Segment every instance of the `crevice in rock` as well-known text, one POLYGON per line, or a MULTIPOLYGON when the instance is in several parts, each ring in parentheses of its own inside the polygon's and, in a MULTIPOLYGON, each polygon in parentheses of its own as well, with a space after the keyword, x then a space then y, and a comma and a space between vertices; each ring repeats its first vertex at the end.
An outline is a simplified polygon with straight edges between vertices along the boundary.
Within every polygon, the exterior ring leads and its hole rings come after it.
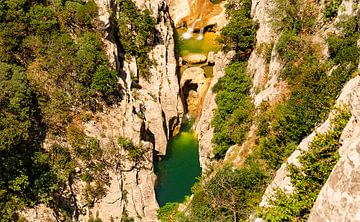
POLYGON ((140 131, 141 133, 140 134, 141 138, 140 139, 144 141, 150 142, 153 146, 153 151, 154 149, 156 144, 155 143, 155 136, 147 127, 146 129, 145 122, 142 122, 141 128, 140 131))

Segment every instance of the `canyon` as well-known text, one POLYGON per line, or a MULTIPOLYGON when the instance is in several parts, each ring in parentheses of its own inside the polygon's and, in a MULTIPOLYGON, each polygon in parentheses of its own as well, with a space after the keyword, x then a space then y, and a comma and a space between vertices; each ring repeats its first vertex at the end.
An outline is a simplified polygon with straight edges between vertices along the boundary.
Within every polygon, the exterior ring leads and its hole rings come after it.
MULTIPOLYGON (((166 159, 170 144, 183 133, 190 137, 189 141, 197 145, 191 148, 198 149, 196 165, 192 166, 200 171, 191 176, 190 183, 195 183, 195 176, 227 163, 234 169, 243 166, 247 156, 251 154, 256 135, 257 125, 252 125, 243 144, 231 146, 227 151, 224 160, 215 160, 213 150, 215 146, 213 140, 214 128, 211 122, 217 109, 216 96, 212 89, 225 74, 225 69, 236 55, 234 50, 222 51, 217 39, 228 20, 225 10, 226 0, 214 5, 208 0, 134 0, 139 9, 149 9, 156 20, 156 43, 149 53, 150 60, 154 61, 148 78, 139 75, 138 65, 135 57, 125 57, 113 32, 112 17, 122 10, 114 0, 94 0, 97 5, 103 44, 111 66, 121 75, 117 82, 122 87, 123 100, 95 114, 90 121, 77 123, 87 135, 98 139, 102 151, 117 147, 119 136, 128 138, 136 145, 142 145, 146 151, 141 161, 133 161, 127 157, 127 151, 121 149, 114 153, 106 153, 107 164, 106 173, 109 178, 105 196, 95 202, 93 207, 88 207, 82 194, 86 185, 79 180, 67 185, 66 195, 71 197, 76 211, 72 217, 74 221, 88 221, 95 215, 105 221, 122 221, 126 218, 144 222, 159 221, 157 214, 159 203, 156 192, 158 183, 153 163, 166 159), (180 128, 186 119, 193 119, 191 130, 180 128), (134 88, 133 77, 138 78, 140 88, 134 88)), ((349 105, 352 116, 341 136, 340 158, 311 210, 309 221, 356 221, 360 221, 358 184, 359 162, 359 111, 360 63, 359 69, 345 86, 336 102, 336 106, 349 105)), ((289 85, 279 76, 285 65, 275 47, 278 37, 270 23, 272 19, 269 10, 275 6, 274 0, 252 0, 251 17, 259 23, 256 35, 256 48, 265 45, 270 46, 270 59, 260 49, 252 51, 246 66, 252 82, 250 93, 255 107, 260 107, 263 102, 278 103, 278 99, 288 94, 289 85)), ((315 129, 308 137, 304 138, 287 160, 275 174, 275 178, 268 184, 259 207, 269 206, 269 200, 279 188, 290 194, 293 190, 287 168, 288 164, 297 164, 302 151, 306 151, 315 134, 330 130, 330 120, 334 114, 330 114, 329 118, 315 129)), ((59 219, 52 209, 42 204, 22 211, 21 215, 29 221, 58 221, 59 219)), ((319 29, 312 41, 319 42, 323 49, 322 56, 327 57, 328 53, 324 38, 328 33, 336 31, 335 21, 319 29)), ((357 0, 344 0, 339 15, 359 16, 360 4, 357 0)), ((47 135, 43 147, 48 150, 57 138, 47 135)), ((167 195, 175 188, 167 186, 167 195)), ((188 193, 193 184, 186 184, 188 193)), ((260 221, 264 219, 254 217, 250 220, 260 221)))

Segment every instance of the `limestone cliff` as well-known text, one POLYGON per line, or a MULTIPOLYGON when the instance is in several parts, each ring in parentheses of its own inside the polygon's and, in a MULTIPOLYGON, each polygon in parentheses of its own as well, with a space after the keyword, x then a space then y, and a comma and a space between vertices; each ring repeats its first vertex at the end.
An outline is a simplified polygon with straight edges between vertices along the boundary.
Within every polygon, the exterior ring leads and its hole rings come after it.
MULTIPOLYGON (((357 160, 359 143, 358 136, 359 95, 360 78, 357 76, 348 82, 344 87, 341 94, 337 100, 337 106, 349 105, 352 116, 342 133, 341 140, 341 146, 339 150, 341 157, 321 191, 311 211, 309 221, 359 221, 359 195, 356 188, 357 180, 358 164, 359 160, 357 160)), ((332 112, 328 119, 313 131, 309 136, 302 140, 298 147, 276 173, 275 177, 267 188, 259 206, 269 206, 269 198, 272 198, 276 191, 275 190, 279 188, 288 193, 293 192, 293 188, 287 167, 288 163, 300 167, 299 158, 302 152, 308 150, 309 145, 313 140, 317 133, 324 133, 331 129, 330 120, 333 116, 332 112)), ((313 36, 313 41, 321 45, 322 49, 322 56, 327 58, 328 54, 327 48, 323 37, 332 32, 339 32, 334 25, 342 15, 346 15, 357 16, 358 1, 343 1, 339 9, 337 18, 331 23, 326 25, 318 30, 317 34, 313 36)), ((276 87, 271 86, 257 94, 255 87, 253 90, 255 97, 255 104, 259 104, 259 102, 265 98, 272 99, 277 94, 282 91, 281 89, 273 91, 276 87), (265 93, 266 90, 272 91, 271 94, 265 93)), ((276 57, 273 49, 271 61, 276 57)), ((280 64, 276 70, 282 70, 280 64)), ((273 86, 280 85, 274 82, 273 86)), ((260 62, 261 58, 256 60, 260 62)), ((258 82, 254 78, 254 82, 258 82)), ((272 81, 270 80, 270 86, 272 81)))
MULTIPOLYGON (((121 164, 113 167, 112 178, 107 195, 97 203, 93 210, 99 212, 99 217, 105 220, 109 220, 109 218, 120 219, 126 210, 128 217, 132 217, 137 221, 157 221, 156 212, 158 205, 156 201, 154 188, 156 177, 153 170, 153 155, 166 155, 167 142, 173 130, 180 122, 183 111, 182 104, 179 94, 179 87, 176 72, 176 63, 172 25, 169 17, 167 5, 164 1, 136 1, 137 7, 150 9, 158 20, 157 28, 160 41, 155 46, 150 53, 150 58, 156 61, 156 65, 152 66, 150 71, 151 75, 149 79, 140 78, 141 90, 131 90, 130 73, 137 75, 136 62, 132 61, 124 61, 124 79, 125 97, 122 103, 98 115, 98 120, 85 125, 88 134, 98 138, 103 144, 103 148, 109 147, 112 143, 116 143, 116 139, 120 135, 130 138, 136 143, 148 141, 148 149, 145 160, 140 165, 126 159, 121 164), (104 138, 98 135, 106 134, 104 138)), ((108 11, 112 9, 106 1, 97 1, 98 7, 108 11)), ((115 60, 118 56, 115 52, 108 55, 114 54, 115 60)), ((111 46, 109 52, 117 46, 111 46)), ((106 17, 103 23, 108 24, 106 17)), ((115 7, 115 11, 122 10, 115 7)))
MULTIPOLYGON (((104 46, 111 65, 120 73, 119 83, 123 89, 121 102, 106 108, 101 112, 96 112, 90 121, 75 123, 83 129, 86 135, 98 139, 100 146, 104 153, 104 159, 106 166, 103 175, 107 177, 106 195, 95 201, 94 207, 89 208, 85 201, 83 193, 85 186, 79 179, 75 179, 68 187, 71 204, 74 209, 73 220, 88 221, 91 214, 95 217, 99 217, 104 221, 119 221, 125 217, 134 218, 135 221, 157 221, 156 211, 158 206, 155 196, 155 184, 156 178, 153 167, 153 158, 157 155, 165 155, 168 140, 176 126, 182 121, 183 107, 179 92, 179 86, 176 71, 177 62, 175 56, 172 22, 169 17, 167 4, 163 0, 151 1, 135 1, 136 5, 141 9, 148 8, 156 19, 157 40, 149 54, 150 59, 155 61, 150 70, 150 77, 146 79, 138 75, 136 60, 132 58, 124 60, 118 45, 119 41, 113 33, 115 29, 113 20, 120 8, 115 1, 95 0, 99 13, 100 29, 102 29, 104 46), (142 144, 146 151, 141 161, 134 161, 127 156, 127 151, 119 149, 117 142, 119 136, 128 138, 136 145, 142 144), (141 89, 132 89, 131 75, 138 76, 141 89)), ((22 214, 31 221, 43 221, 45 217, 54 221, 60 218, 53 211, 40 205, 34 209, 28 209, 22 214)), ((45 147, 52 143, 53 139, 49 135, 45 147)), ((80 165, 79 171, 83 170, 80 165)))

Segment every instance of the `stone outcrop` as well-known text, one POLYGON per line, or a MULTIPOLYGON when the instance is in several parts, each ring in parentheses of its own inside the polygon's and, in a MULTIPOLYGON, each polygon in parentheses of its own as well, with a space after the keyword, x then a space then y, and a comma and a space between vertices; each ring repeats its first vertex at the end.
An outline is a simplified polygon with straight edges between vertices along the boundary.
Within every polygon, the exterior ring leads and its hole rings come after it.
POLYGON ((195 118, 201 110, 202 106, 202 102, 205 95, 209 88, 210 78, 206 78, 204 70, 200 67, 189 67, 182 73, 180 81, 180 85, 183 96, 186 103, 188 113, 195 118))
POLYGON ((187 55, 182 57, 183 61, 187 62, 185 63, 194 64, 205 63, 207 61, 207 57, 205 55, 201 54, 189 54, 187 55))
POLYGON ((214 110, 218 107, 215 100, 216 94, 212 92, 211 88, 215 85, 220 78, 224 76, 226 66, 229 64, 235 53, 236 52, 232 51, 226 54, 223 52, 219 52, 215 54, 214 58, 215 64, 213 68, 213 77, 210 83, 209 89, 205 95, 201 113, 198 121, 196 124, 196 131, 199 141, 199 147, 200 165, 204 173, 207 170, 208 166, 211 162, 212 152, 214 145, 212 142, 214 128, 210 125, 214 114, 214 110))
MULTIPOLYGON (((93 211, 98 213, 100 218, 107 221, 112 217, 116 220, 121 218, 124 213, 138 221, 157 221, 156 211, 158 207, 154 190, 156 178, 153 168, 153 154, 165 155, 168 140, 173 129, 180 123, 183 110, 182 104, 179 94, 179 87, 176 72, 176 63, 172 25, 165 2, 161 0, 153 1, 145 1, 137 0, 136 3, 139 8, 149 8, 158 19, 157 29, 160 41, 150 52, 150 59, 156 61, 156 65, 152 66, 150 70, 150 78, 146 79, 139 77, 141 89, 137 90, 131 89, 131 82, 130 73, 137 75, 136 60, 124 61, 125 81, 125 94, 121 104, 111 108, 105 112, 99 114, 97 120, 86 125, 86 130, 88 134, 96 137, 101 141, 103 149, 116 143, 117 137, 121 135, 131 139, 136 144, 146 144, 147 152, 143 161, 139 164, 126 159, 109 171, 112 179, 106 196, 95 205, 93 211)), ((105 0, 98 2, 100 8, 105 6, 107 10, 111 9, 105 0)))
POLYGON ((187 81, 194 84, 201 85, 205 83, 205 74, 204 70, 200 67, 189 67, 191 68, 187 68, 183 73, 180 80, 180 87, 183 87, 187 81))

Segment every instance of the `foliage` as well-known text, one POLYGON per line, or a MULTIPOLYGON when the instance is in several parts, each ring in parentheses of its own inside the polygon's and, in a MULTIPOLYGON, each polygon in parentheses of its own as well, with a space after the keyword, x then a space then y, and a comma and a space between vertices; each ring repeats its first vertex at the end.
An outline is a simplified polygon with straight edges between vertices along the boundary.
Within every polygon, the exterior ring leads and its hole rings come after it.
POLYGON ((341 30, 342 34, 338 35, 333 34, 328 37, 327 42, 329 46, 329 50, 331 58, 333 59, 336 64, 341 64, 345 62, 350 63, 350 62, 354 65, 359 62, 360 51, 358 45, 357 47, 357 42, 360 36, 360 30, 359 19, 357 15, 352 17, 344 17, 336 24, 337 28, 341 30))
POLYGON ((328 0, 327 2, 326 0, 325 6, 324 15, 326 19, 330 19, 334 18, 337 14, 340 6, 342 2, 342 0, 328 0))
POLYGON ((84 166, 80 176, 87 184, 85 195, 90 206, 105 194, 105 187, 109 180, 108 175, 104 173, 103 154, 96 139, 87 136, 72 124, 65 133, 66 127, 83 108, 94 111, 102 106, 119 98, 119 89, 117 83, 117 72, 110 68, 101 41, 101 35, 95 28, 94 22, 98 12, 94 1, 68 0, 55 1, 15 0, 5 0, 0 5, 0 85, 2 90, 0 94, 0 209, 0 218, 4 221, 16 221, 18 212, 24 207, 32 207, 37 204, 42 203, 70 217, 74 215, 69 202, 73 201, 62 195, 67 185, 76 179, 75 166, 84 166), (52 145, 46 152, 41 149, 45 135, 50 135, 63 137, 68 132, 70 146, 61 143, 52 145))
MULTIPOLYGON (((252 159, 261 164, 259 170, 263 173, 265 168, 272 178, 274 172, 295 149, 301 140, 315 129, 317 125, 325 119, 341 89, 355 71, 359 56, 359 51, 355 41, 358 37, 358 27, 357 18, 348 18, 339 24, 342 35, 331 35, 328 40, 330 55, 329 61, 323 62, 318 56, 316 45, 308 40, 307 35, 313 34, 316 15, 313 3, 305 5, 297 1, 276 0, 277 6, 273 12, 275 29, 282 31, 275 47, 284 63, 280 78, 287 82, 288 91, 284 98, 277 103, 271 105, 264 103, 259 109, 256 118, 258 128, 256 146, 252 151, 251 155, 247 157, 247 161, 252 159)), ((246 123, 251 123, 253 114, 246 101, 250 81, 246 81, 246 64, 232 63, 228 68, 225 75, 213 89, 217 94, 216 101, 218 105, 212 124, 215 130, 214 141, 216 145, 215 152, 224 154, 228 146, 240 142, 232 134, 237 129, 230 126, 245 124, 242 128, 246 133, 246 123), (242 122, 233 121, 232 117, 239 106, 244 106, 245 112, 240 115, 242 122)), ((195 186, 193 190, 194 196, 191 203, 189 216, 183 221, 234 221, 235 216, 241 219, 248 219, 248 215, 234 214, 231 205, 232 196, 225 193, 229 191, 250 194, 244 199, 236 199, 237 205, 245 207, 242 212, 254 212, 256 207, 260 200, 257 195, 262 196, 266 182, 254 192, 252 188, 243 187, 233 184, 234 189, 227 189, 216 183, 224 180, 218 175, 226 176, 227 172, 220 171, 215 173, 205 182, 203 181, 195 186), (213 189, 222 187, 221 192, 212 193, 213 189), (209 186, 212 182, 215 186, 209 186)), ((288 215, 306 215, 306 211, 309 207, 309 202, 314 200, 313 196, 301 197, 304 201, 288 198, 284 193, 279 193, 279 208, 277 213, 272 211, 267 215, 274 213, 274 217, 265 218, 274 221, 280 220, 287 221, 291 219, 288 215)), ((321 176, 329 173, 335 161, 334 158, 318 162, 325 165, 324 171, 318 171, 322 175, 309 173, 310 179, 304 186, 296 186, 305 193, 312 181, 316 179, 320 184, 325 182, 315 178, 327 178, 321 176)), ((330 139, 326 139, 329 152, 338 145, 337 141, 330 139)), ((317 157, 308 161, 319 160, 322 154, 313 154, 317 157)), ((297 171, 301 174, 294 174, 299 178, 304 171, 297 171)), ((248 165, 246 165, 237 170, 245 170, 248 165)), ((244 58, 236 56, 236 61, 244 58)), ((251 170, 248 174, 256 172, 251 170)), ((328 153, 323 153, 326 157, 328 153)), ((247 180, 237 179, 241 181, 247 180)))
POLYGON ((296 0, 276 0, 274 10, 271 11, 271 15, 273 28, 277 31, 290 32, 297 34, 301 32, 309 32, 313 31, 313 28, 315 24, 316 16, 316 7, 315 3, 296 0))
POLYGON ((95 138, 86 136, 84 132, 80 128, 74 124, 73 124, 68 127, 67 132, 67 138, 70 144, 75 155, 76 159, 83 161, 85 165, 84 169, 81 173, 80 178, 86 183, 86 187, 84 193, 84 197, 86 200, 89 207, 93 206, 95 202, 105 196, 106 192, 106 186, 109 185, 109 178, 108 173, 103 173, 106 169, 105 161, 103 159, 103 152, 99 145, 99 141, 95 138))
POLYGON ((259 128, 264 132, 259 139, 259 145, 261 156, 271 166, 275 169, 278 168, 283 161, 294 149, 296 144, 313 130, 317 123, 324 119, 326 113, 328 113, 342 87, 356 69, 359 55, 359 49, 356 45, 356 40, 358 37, 358 26, 356 22, 356 18, 347 18, 338 24, 339 27, 344 27, 342 36, 331 35, 328 39, 330 55, 330 60, 324 63, 320 63, 314 52, 312 46, 301 39, 301 37, 292 32, 283 32, 278 42, 277 49, 285 62, 285 66, 281 74, 288 82, 292 86, 292 91, 287 101, 279 105, 268 110, 260 119, 261 124, 259 128), (333 63, 340 64, 332 69, 331 75, 328 75, 333 63), (350 57, 346 52, 351 51, 350 57))
POLYGON ((39 203, 48 203, 52 198, 50 193, 57 189, 57 177, 50 167, 47 155, 42 153, 39 147, 39 143, 42 137, 39 127, 41 119, 37 115, 33 107, 36 106, 36 102, 31 91, 23 68, 17 66, 4 63, 0 63, 0 85, 1 89, 0 96, 0 176, 0 217, 4 221, 11 221, 16 220, 18 210, 25 206, 33 206, 39 203))
POLYGON ((156 22, 154 18, 150 15, 150 11, 146 8, 144 11, 140 11, 132 0, 118 0, 119 6, 121 9, 118 15, 117 21, 120 41, 123 50, 125 54, 135 57, 137 62, 138 68, 141 76, 145 77, 149 77, 149 69, 151 65, 151 62, 148 56, 150 50, 150 46, 153 44, 155 36, 155 28, 156 22))
POLYGON ((96 90, 105 94, 110 94, 114 92, 115 92, 117 80, 117 74, 115 71, 111 70, 105 66, 99 66, 93 77, 91 87, 96 90))
POLYGON ((306 221, 310 213, 312 207, 322 187, 325 183, 337 161, 339 159, 338 148, 341 146, 339 140, 342 132, 350 117, 350 113, 345 108, 336 115, 332 121, 332 129, 326 133, 316 135, 314 139, 309 146, 308 152, 303 151, 302 155, 299 160, 303 167, 297 167, 293 165, 289 166, 291 181, 295 188, 295 192, 289 195, 280 190, 279 189, 270 203, 273 206, 263 209, 263 218, 270 221, 306 221))
POLYGON ((127 151, 128 151, 128 154, 131 160, 133 160, 137 162, 142 160, 144 153, 145 155, 145 150, 142 145, 137 146, 133 144, 133 143, 130 139, 120 136, 118 139, 118 145, 127 151))
POLYGON ((257 162, 250 159, 248 159, 244 167, 237 169, 232 169, 226 166, 216 171, 215 175, 208 180, 210 181, 201 181, 194 186, 193 189, 194 196, 190 204, 190 211, 185 216, 184 221, 239 221, 248 219, 259 199, 261 198, 263 189, 266 184, 267 178, 266 174, 261 170, 257 162))
POLYGON ((181 221, 183 216, 181 212, 177 212, 179 205, 178 203, 167 203, 167 204, 158 209, 157 214, 158 212, 158 219, 162 222, 172 222, 181 221))
POLYGON ((251 0, 233 0, 226 4, 226 10, 227 14, 230 19, 229 23, 222 29, 221 33, 223 36, 222 40, 226 48, 233 48, 237 53, 237 59, 244 61, 248 58, 255 44, 257 25, 256 21, 253 21, 250 15, 251 7, 251 0))
POLYGON ((226 68, 225 76, 220 79, 212 90, 217 93, 216 100, 218 107, 215 112, 215 115, 212 121, 212 125, 214 126, 214 135, 213 142, 217 145, 214 151, 216 158, 220 158, 224 157, 226 151, 231 145, 240 144, 244 141, 246 134, 250 127, 254 108, 250 96, 248 96, 251 85, 251 80, 246 71, 246 63, 242 62, 235 62, 226 68))

